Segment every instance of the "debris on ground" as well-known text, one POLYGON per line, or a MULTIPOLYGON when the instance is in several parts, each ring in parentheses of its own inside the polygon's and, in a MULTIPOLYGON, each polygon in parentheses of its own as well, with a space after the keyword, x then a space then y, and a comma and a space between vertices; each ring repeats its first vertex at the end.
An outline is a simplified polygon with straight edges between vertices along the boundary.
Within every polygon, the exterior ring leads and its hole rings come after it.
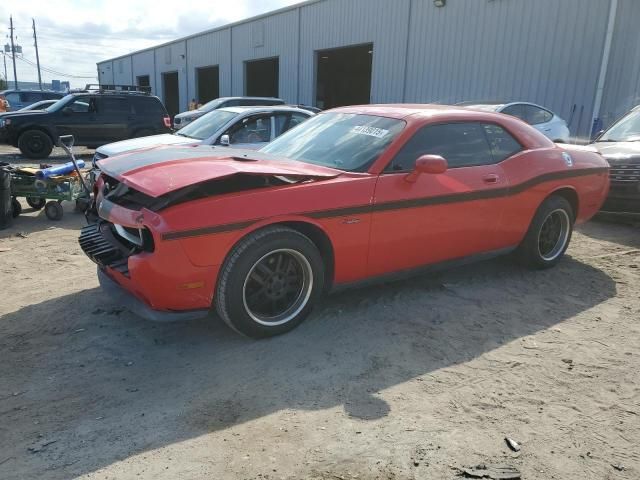
POLYGON ((27 238, 28 236, 28 234, 24 232, 19 232, 15 234, 16 237, 23 238, 27 238))
POLYGON ((508 446, 511 450, 515 452, 520 452, 521 448, 520 444, 514 440, 508 437, 505 437, 505 441, 508 446))
POLYGON ((612 466, 615 470, 620 471, 625 471, 625 466, 621 464, 612 464, 612 466))
POLYGON ((1 248, 0 249, 0 253, 5 252, 7 252, 13 250, 9 247, 3 247, 1 248))
POLYGON ((52 444, 57 442, 57 440, 49 440, 40 443, 31 447, 28 447, 28 451, 32 453, 37 453, 43 450, 48 446, 52 444))
POLYGON ((521 480, 521 473, 514 467, 507 465, 488 465, 482 464, 474 467, 462 467, 458 468, 464 478, 488 479, 495 480, 521 480))

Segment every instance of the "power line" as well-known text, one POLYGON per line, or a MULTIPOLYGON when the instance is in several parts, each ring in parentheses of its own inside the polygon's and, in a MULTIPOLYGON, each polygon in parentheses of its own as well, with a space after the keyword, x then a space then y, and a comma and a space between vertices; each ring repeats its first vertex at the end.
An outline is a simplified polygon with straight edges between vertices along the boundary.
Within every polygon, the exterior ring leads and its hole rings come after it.
MULTIPOLYGON (((76 75, 68 74, 61 72, 42 66, 40 66, 41 70, 51 74, 57 75, 68 78, 81 79, 93 79, 97 78, 97 74, 95 75, 76 75)), ((23 57, 16 57, 16 59, 23 61, 29 65, 37 68, 37 64, 23 57)))

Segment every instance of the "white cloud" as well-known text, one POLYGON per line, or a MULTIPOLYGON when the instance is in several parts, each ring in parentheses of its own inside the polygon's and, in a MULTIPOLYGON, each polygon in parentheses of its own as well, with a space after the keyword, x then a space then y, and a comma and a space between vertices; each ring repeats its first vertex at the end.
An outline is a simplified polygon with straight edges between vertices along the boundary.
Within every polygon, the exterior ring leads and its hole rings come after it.
MULTIPOLYGON (((58 0, 50 1, 22 0, 18 2, 0 2, 0 28, 9 32, 9 16, 13 15, 18 43, 22 46, 24 59, 35 63, 36 58, 31 26, 31 17, 36 19, 41 65, 46 68, 67 74, 80 76, 96 74, 96 62, 245 18, 296 3, 300 0, 208 0, 181 0, 177 2, 160 2, 156 0, 58 0)), ((18 80, 37 81, 36 68, 24 61, 17 61, 18 80)), ((97 80, 67 78, 48 72, 43 72, 43 81, 54 79, 69 79, 75 87, 97 80)), ((7 58, 7 70, 10 87, 13 74, 10 58, 7 58)), ((4 76, 3 66, 0 60, 0 76, 4 76)), ((3 45, 10 40, 3 37, 3 45)))

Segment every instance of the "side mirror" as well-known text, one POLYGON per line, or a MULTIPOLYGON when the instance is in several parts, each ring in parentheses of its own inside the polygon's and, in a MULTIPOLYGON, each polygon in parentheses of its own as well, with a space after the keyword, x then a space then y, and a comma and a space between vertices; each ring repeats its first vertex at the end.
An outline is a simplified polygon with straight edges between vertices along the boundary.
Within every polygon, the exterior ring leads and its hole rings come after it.
POLYGON ((220 141, 220 145, 223 146, 230 146, 230 138, 228 134, 225 134, 221 136, 220 141))
POLYGON ((407 175, 405 179, 413 184, 421 174, 443 174, 448 168, 448 163, 443 157, 436 155, 421 155, 416 161, 414 170, 407 175))
POLYGON ((70 115, 74 113, 74 112, 71 107, 66 107, 62 109, 63 116, 64 115, 70 115))

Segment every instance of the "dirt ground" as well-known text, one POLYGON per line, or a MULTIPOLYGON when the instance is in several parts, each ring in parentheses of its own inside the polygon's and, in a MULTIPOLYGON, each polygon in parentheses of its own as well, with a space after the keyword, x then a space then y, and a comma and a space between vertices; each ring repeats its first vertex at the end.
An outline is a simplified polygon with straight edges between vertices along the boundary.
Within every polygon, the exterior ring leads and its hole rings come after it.
POLYGON ((578 230, 566 259, 551 271, 529 272, 500 259, 454 270, 332 296, 295 332, 262 342, 242 338, 214 319, 178 324, 152 324, 119 309, 100 294, 93 265, 82 253, 76 241, 83 220, 68 204, 62 222, 53 223, 24 205, 25 211, 11 229, 0 232, 0 479, 15 479, 454 479, 462 466, 503 464, 520 469, 523 479, 639 479, 640 470, 640 227, 592 221, 578 230), (521 452, 513 453, 504 442, 507 435, 521 443, 521 452))

